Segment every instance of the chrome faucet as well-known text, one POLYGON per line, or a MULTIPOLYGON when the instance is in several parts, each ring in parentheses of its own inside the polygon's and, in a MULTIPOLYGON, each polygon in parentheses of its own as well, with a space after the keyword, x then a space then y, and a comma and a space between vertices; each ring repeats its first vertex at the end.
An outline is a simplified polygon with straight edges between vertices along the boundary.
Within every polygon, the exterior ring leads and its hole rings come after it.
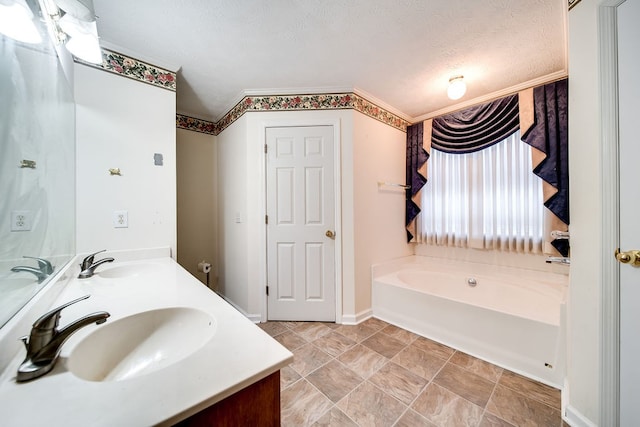
POLYGON ((19 367, 16 380, 22 382, 34 379, 46 374, 54 367, 63 343, 77 330, 92 323, 100 324, 105 322, 110 315, 108 312, 103 311, 90 314, 78 319, 61 330, 57 329, 61 311, 68 306, 87 298, 91 295, 85 295, 52 310, 40 317, 33 325, 30 335, 21 338, 27 350, 26 358, 19 367))
POLYGON ((52 265, 48 260, 41 258, 27 256, 23 256, 23 258, 33 259, 38 262, 38 267, 24 266, 16 266, 11 269, 12 272, 28 272, 34 274, 38 279, 38 283, 42 283, 49 275, 53 273, 54 269, 52 265))
POLYGON ((110 257, 102 259, 98 261, 94 262, 94 257, 99 253, 105 252, 107 250, 101 250, 85 257, 81 264, 80 263, 81 272, 77 278, 82 279, 89 278, 93 276, 97 267, 104 263, 113 262, 114 258, 110 257))

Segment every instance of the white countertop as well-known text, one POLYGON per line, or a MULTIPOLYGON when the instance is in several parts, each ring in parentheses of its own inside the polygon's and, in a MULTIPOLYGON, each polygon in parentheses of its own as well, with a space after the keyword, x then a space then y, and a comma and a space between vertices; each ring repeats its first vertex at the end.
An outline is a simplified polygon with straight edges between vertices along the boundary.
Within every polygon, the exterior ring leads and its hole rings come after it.
MULTIPOLYGON (((27 353, 22 349, 0 377, 0 424, 8 426, 50 425, 55 426, 128 426, 171 425, 223 399, 284 367, 293 360, 293 355, 221 298, 192 276, 169 257, 132 261, 119 261, 116 254, 116 262, 98 267, 96 276, 83 280, 71 279, 50 308, 88 294, 92 297, 65 308, 62 312, 60 328, 80 317, 96 311, 108 311, 112 316, 102 325, 89 325, 79 330, 63 345, 58 362, 52 371, 44 376, 26 383, 15 383, 16 370, 27 353), (215 334, 205 345, 185 358, 160 370, 126 380, 97 382, 80 379, 68 370, 67 359, 83 338, 114 321, 139 312, 165 307, 191 307, 207 312, 215 321, 215 334), (120 278, 109 278, 99 275, 113 268, 128 266, 142 266, 141 274, 120 278)), ((30 330, 23 330, 15 338, 28 334, 30 330)), ((78 273, 72 270, 73 277, 78 273)))

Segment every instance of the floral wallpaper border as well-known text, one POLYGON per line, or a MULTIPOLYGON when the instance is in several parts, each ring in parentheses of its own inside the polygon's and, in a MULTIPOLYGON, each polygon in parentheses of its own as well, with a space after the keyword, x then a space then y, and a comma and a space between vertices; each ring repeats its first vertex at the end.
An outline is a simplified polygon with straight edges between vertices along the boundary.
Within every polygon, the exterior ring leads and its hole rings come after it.
POLYGON ((100 69, 140 81, 176 92, 176 73, 144 62, 124 55, 117 52, 102 48, 102 54, 103 60, 101 64, 95 64, 87 62, 74 57, 75 61, 91 67, 100 69))
POLYGON ((280 95, 258 96, 246 96, 216 123, 179 114, 176 115, 176 127, 193 131, 215 135, 219 134, 248 111, 289 111, 312 110, 330 110, 353 109, 406 133, 409 122, 382 108, 353 92, 346 93, 317 94, 309 95, 280 95))
POLYGON ((176 124, 178 128, 215 135, 220 133, 238 119, 247 111, 289 111, 314 110, 353 109, 404 132, 410 123, 403 119, 356 94, 350 93, 327 94, 289 95, 253 96, 246 96, 216 123, 184 115, 176 114, 176 124))
MULTIPOLYGON (((216 123, 180 114, 176 114, 176 127, 208 134, 217 135, 248 111, 285 111, 318 110, 353 109, 404 132, 410 123, 396 115, 382 108, 353 92, 340 93, 292 95, 246 96, 216 123)), ((101 64, 94 64, 75 58, 75 62, 137 80, 176 92, 176 73, 155 66, 102 47, 103 60, 101 64)))
POLYGON ((216 135, 220 132, 216 132, 216 123, 180 114, 176 114, 176 127, 182 129, 213 135, 216 135))
POLYGON ((289 111, 314 110, 354 109, 364 114, 405 132, 409 123, 405 120, 354 93, 323 94, 291 95, 246 96, 220 120, 216 124, 216 134, 221 132, 248 111, 289 111))

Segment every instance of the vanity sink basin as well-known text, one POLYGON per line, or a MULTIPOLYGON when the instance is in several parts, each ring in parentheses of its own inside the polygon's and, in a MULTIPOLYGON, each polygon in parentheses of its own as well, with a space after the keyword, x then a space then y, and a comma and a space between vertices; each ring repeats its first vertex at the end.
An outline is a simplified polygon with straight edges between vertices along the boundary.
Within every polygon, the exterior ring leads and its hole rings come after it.
POLYGON ((134 263, 136 264, 115 265, 96 270, 96 275, 103 278, 115 279, 120 278, 134 278, 157 273, 161 267, 161 265, 152 263, 134 263))
POLYGON ((67 363, 68 369, 79 378, 91 381, 121 381, 152 373, 180 361, 201 348, 214 336, 216 328, 215 319, 209 314, 197 309, 182 307, 173 307, 143 312, 106 323, 78 343, 69 356, 67 363))

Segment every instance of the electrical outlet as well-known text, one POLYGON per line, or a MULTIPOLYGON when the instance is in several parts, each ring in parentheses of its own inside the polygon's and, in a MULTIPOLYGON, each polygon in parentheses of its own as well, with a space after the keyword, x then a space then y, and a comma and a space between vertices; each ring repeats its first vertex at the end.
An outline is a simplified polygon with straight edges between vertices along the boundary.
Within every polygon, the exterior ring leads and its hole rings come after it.
POLYGON ((21 231, 30 231, 32 227, 32 211, 11 211, 11 224, 10 228, 12 232, 21 231))
POLYGON ((128 211, 114 211, 113 214, 113 224, 114 228, 128 228, 128 211))

